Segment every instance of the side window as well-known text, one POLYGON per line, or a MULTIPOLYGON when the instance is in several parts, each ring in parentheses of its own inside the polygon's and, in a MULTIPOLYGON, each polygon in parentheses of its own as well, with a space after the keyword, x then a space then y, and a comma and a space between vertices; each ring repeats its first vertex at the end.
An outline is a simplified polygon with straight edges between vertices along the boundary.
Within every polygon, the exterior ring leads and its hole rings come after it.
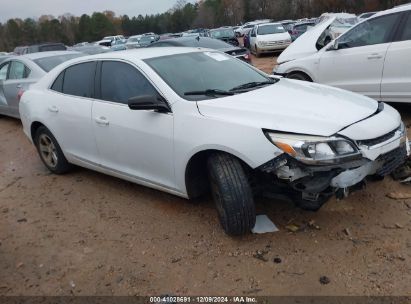
POLYGON ((51 91, 52 90, 62 93, 63 91, 63 85, 64 75, 65 71, 64 71, 60 73, 60 74, 56 79, 51 87, 51 91))
POLYGON ((402 28, 403 31, 401 35, 400 40, 401 41, 411 40, 411 14, 409 14, 407 18, 407 20, 402 28))
POLYGON ((29 69, 22 63, 17 61, 12 61, 11 64, 9 75, 8 79, 22 79, 27 78, 29 73, 29 69))
MULTIPOLYGON (((70 95, 90 98, 94 96, 94 82, 96 62, 86 62, 88 63, 83 63, 72 66, 66 69, 65 71, 63 83, 63 93, 70 95)), ((115 74, 112 73, 113 79, 115 74)))
POLYGON ((7 76, 8 69, 9 65, 9 63, 6 63, 0 66, 0 80, 6 80, 7 76))
POLYGON ((399 14, 393 14, 384 16, 366 21, 362 23, 355 27, 345 34, 339 39, 339 43, 341 48, 350 48, 385 43, 389 42, 390 35, 397 20, 398 20, 399 14))
POLYGON ((116 102, 126 104, 128 103, 129 98, 134 97, 148 95, 158 95, 158 93, 149 82, 144 75, 141 74, 137 69, 126 63, 110 61, 106 61, 102 63, 101 78, 101 99, 108 101, 116 102))

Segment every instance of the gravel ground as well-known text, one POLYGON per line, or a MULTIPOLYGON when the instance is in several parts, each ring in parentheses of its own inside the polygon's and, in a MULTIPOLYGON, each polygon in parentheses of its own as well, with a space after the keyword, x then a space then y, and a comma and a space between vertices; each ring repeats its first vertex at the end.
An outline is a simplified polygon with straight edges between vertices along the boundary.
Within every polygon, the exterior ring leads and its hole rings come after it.
MULTIPOLYGON (((263 199, 256 202, 259 214, 267 214, 280 229, 278 233, 231 238, 225 235, 219 225, 211 197, 206 197, 195 203, 81 168, 63 176, 52 175, 43 166, 34 148, 24 136, 20 122, 12 118, 0 117, 0 295, 156 295, 163 294, 188 295, 411 295, 411 200, 394 200, 385 196, 391 192, 411 193, 410 185, 403 185, 388 178, 380 182, 370 182, 364 191, 355 193, 346 200, 337 202, 334 198, 317 213, 305 212, 295 208, 291 202, 263 199), (290 232, 287 228, 291 224, 299 228, 297 232, 290 232)), ((269 73, 275 61, 271 54, 254 60, 254 64, 269 73)), ((411 124, 411 112, 409 106, 397 106, 406 121, 411 124)))

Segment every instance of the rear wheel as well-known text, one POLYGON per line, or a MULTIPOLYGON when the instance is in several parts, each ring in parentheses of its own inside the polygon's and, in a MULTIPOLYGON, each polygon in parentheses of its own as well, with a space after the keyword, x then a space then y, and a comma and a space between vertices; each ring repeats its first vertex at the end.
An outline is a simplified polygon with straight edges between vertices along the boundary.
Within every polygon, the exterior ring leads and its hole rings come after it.
POLYGON ((72 167, 65 157, 57 141, 51 132, 45 127, 41 125, 36 132, 34 138, 34 142, 40 157, 46 167, 52 172, 56 174, 63 174, 69 171, 72 167))
POLYGON ((249 233, 254 226, 256 221, 255 206, 251 188, 243 168, 239 160, 225 153, 215 153, 210 156, 208 160, 208 170, 213 198, 215 202, 221 224, 226 233, 230 235, 243 235, 249 233))

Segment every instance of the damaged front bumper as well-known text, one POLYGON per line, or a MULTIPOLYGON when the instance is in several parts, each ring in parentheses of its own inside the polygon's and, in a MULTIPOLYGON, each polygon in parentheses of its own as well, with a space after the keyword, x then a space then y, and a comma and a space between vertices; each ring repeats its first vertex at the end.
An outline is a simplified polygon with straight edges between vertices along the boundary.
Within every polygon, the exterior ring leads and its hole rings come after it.
POLYGON ((293 191, 297 191, 302 193, 304 197, 318 197, 318 194, 327 193, 337 193, 343 191, 344 195, 348 194, 350 188, 355 188, 362 183, 367 176, 376 175, 382 177, 388 175, 404 163, 407 157, 410 153, 409 143, 404 130, 400 128, 380 138, 364 141, 357 141, 356 143, 362 156, 360 159, 349 160, 346 162, 327 165, 309 165, 298 161, 287 154, 283 154, 275 159, 263 165, 258 169, 268 175, 275 176, 276 179, 292 188, 293 191))

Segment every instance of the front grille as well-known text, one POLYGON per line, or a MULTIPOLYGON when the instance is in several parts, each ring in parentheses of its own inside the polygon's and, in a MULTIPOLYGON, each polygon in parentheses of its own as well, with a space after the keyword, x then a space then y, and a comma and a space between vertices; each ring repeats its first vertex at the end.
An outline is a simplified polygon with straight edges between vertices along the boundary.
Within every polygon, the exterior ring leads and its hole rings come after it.
POLYGON ((266 42, 266 46, 269 46, 282 45, 290 42, 286 40, 281 40, 283 41, 278 41, 266 42))
POLYGON ((377 161, 381 161, 385 163, 384 164, 377 172, 378 175, 385 176, 390 174, 396 169, 403 164, 407 158, 407 151, 405 146, 403 145, 398 148, 380 156, 377 160, 377 161))
POLYGON ((357 141, 357 143, 360 147, 362 145, 371 147, 385 142, 395 136, 395 133, 400 129, 398 128, 386 134, 376 138, 367 140, 363 140, 357 141))

